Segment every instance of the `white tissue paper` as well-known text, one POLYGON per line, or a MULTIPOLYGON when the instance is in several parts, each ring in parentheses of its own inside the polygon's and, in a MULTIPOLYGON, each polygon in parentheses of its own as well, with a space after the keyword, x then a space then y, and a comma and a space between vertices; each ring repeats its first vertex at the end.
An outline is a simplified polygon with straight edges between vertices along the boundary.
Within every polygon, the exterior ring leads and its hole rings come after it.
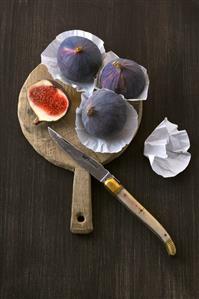
MULTIPOLYGON (((98 83, 99 77, 102 69, 106 64, 115 59, 119 58, 113 51, 105 52, 104 41, 99 38, 91 33, 81 30, 69 30, 71 31, 66 31, 58 35, 47 47, 41 54, 41 63, 47 67, 49 72, 52 76, 54 80, 58 79, 62 82, 70 85, 78 91, 81 92, 85 92, 91 95, 94 89, 99 89, 98 83), (57 52, 59 47, 63 40, 71 36, 79 36, 84 37, 90 40, 96 44, 100 51, 102 55, 102 66, 99 70, 94 79, 93 82, 87 83, 74 82, 65 78, 62 74, 57 64, 57 52)), ((146 84, 144 89, 140 95, 137 99, 128 99, 128 101, 146 100, 147 99, 149 84, 149 78, 146 70, 142 65, 141 67, 145 76, 146 84)))
POLYGON ((146 140, 144 146, 144 155, 149 158, 150 163, 153 170, 159 175, 163 176, 164 178, 173 177, 180 173, 187 167, 189 163, 191 158, 191 153, 187 152, 190 146, 189 138, 186 130, 179 131, 177 125, 172 123, 165 118, 155 129, 151 134, 146 140))
POLYGON ((136 111, 133 106, 128 103, 127 104, 128 109, 127 114, 127 120, 122 130, 113 136, 105 139, 98 138, 90 135, 87 133, 83 125, 81 116, 82 106, 83 101, 87 100, 88 96, 86 93, 82 94, 82 98, 80 106, 77 108, 76 113, 76 131, 79 139, 82 144, 95 152, 106 153, 116 153, 121 151, 125 146, 131 142, 137 131, 138 127, 138 115, 136 111))
MULTIPOLYGON (((106 52, 104 55, 102 66, 97 74, 97 76, 95 82, 96 87, 99 88, 100 86, 100 77, 104 67, 105 67, 105 65, 114 60, 118 58, 120 58, 112 51, 108 51, 110 52, 106 52)), ((137 99, 125 99, 123 95, 123 98, 126 100, 130 102, 131 101, 138 101, 138 100, 142 101, 147 99, 148 95, 149 83, 150 83, 149 78, 147 73, 147 69, 140 65, 141 68, 144 74, 145 80, 145 86, 143 90, 139 96, 138 95, 137 99)))
POLYGON ((75 88, 79 91, 86 91, 91 94, 94 88, 94 81, 90 83, 79 83, 71 81, 65 78, 62 74, 57 64, 57 52, 60 45, 65 38, 72 36, 79 36, 84 37, 90 40, 96 44, 100 51, 103 57, 104 53, 105 55, 104 43, 101 39, 91 33, 80 30, 69 30, 71 31, 66 31, 58 35, 47 47, 41 54, 41 63, 47 66, 49 72, 52 76, 54 80, 58 79, 59 80, 66 84, 68 84, 75 88))

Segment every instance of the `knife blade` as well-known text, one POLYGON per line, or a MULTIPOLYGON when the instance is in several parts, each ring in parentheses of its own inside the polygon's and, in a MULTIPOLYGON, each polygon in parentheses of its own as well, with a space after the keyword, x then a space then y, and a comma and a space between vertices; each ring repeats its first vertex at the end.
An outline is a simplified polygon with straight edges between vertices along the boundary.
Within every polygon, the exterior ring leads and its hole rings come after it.
POLYGON ((59 134, 55 131, 52 128, 48 127, 49 134, 54 141, 61 147, 63 151, 71 156, 81 167, 85 168, 88 172, 105 186, 111 193, 115 195, 118 200, 123 204, 135 215, 154 233, 161 239, 165 245, 167 251, 170 256, 174 256, 176 253, 176 249, 175 245, 170 236, 163 226, 156 220, 152 214, 145 209, 120 183, 102 164, 85 154, 78 149, 66 140, 59 134))

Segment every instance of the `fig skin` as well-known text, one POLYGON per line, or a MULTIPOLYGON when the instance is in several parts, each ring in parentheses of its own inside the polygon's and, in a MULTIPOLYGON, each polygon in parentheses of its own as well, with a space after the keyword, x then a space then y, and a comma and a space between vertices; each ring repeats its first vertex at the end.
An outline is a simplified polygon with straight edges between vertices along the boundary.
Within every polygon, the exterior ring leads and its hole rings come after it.
POLYGON ((57 62, 60 69, 65 78, 75 82, 91 82, 94 78, 100 67, 102 63, 102 57, 101 53, 99 49, 93 42, 86 38, 78 36, 72 36, 65 39, 61 44, 58 50, 57 55, 57 62))
POLYGON ((106 88, 114 91, 119 94, 121 94, 127 99, 136 98, 140 95, 144 88, 146 83, 145 77, 140 65, 133 61, 128 59, 119 58, 115 60, 108 63, 103 69, 100 78, 100 84, 102 88, 106 88))
POLYGON ((36 125, 43 121, 57 121, 66 114, 68 110, 70 105, 69 100, 67 96, 62 87, 61 87, 55 82, 48 80, 40 80, 34 84, 29 87, 27 91, 27 96, 30 106, 37 116, 37 118, 33 121, 36 125))
POLYGON ((121 130, 124 126, 126 121, 127 115, 127 104, 120 94, 119 95, 114 92, 110 90, 105 89, 101 89, 94 92, 92 96, 82 103, 82 122, 88 134, 100 138, 105 138, 113 135, 121 130))

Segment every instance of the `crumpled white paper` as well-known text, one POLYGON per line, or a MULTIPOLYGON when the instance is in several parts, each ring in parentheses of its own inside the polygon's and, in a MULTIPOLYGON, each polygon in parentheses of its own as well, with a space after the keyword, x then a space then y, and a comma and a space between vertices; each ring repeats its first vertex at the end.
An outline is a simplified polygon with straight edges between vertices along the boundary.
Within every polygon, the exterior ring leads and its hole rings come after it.
POLYGON ((105 55, 104 43, 101 39, 91 33, 80 30, 69 30, 71 31, 66 31, 58 35, 47 47, 41 54, 41 63, 45 65, 48 69, 49 72, 55 80, 57 79, 61 81, 66 84, 68 84, 75 88, 79 91, 86 91, 90 93, 92 93, 92 92, 94 88, 94 81, 90 83, 80 83, 71 81, 65 78, 62 74, 57 64, 57 52, 60 45, 65 38, 72 36, 79 36, 84 37, 90 40, 96 44, 99 49, 101 53, 103 59, 104 53, 105 55))
POLYGON ((87 133, 83 125, 81 116, 82 106, 83 101, 87 100, 88 96, 87 94, 83 93, 81 102, 80 106, 76 109, 76 131, 79 139, 82 144, 95 152, 106 153, 116 153, 122 150, 126 145, 130 143, 135 135, 138 128, 138 115, 136 111, 133 106, 128 103, 127 104, 128 109, 127 112, 127 119, 125 124, 122 130, 113 136, 109 137, 110 138, 103 139, 92 136, 87 133))
MULTIPOLYGON (((110 62, 120 57, 113 52, 114 51, 110 51, 105 53, 103 61, 102 66, 97 74, 96 81, 95 79, 95 84, 97 88, 100 88, 100 77, 104 67, 110 62)), ((122 95, 125 100, 130 101, 146 100, 148 96, 149 82, 150 84, 149 78, 147 73, 147 69, 141 65, 140 66, 144 74, 145 80, 145 86, 143 90, 139 96, 138 95, 137 99, 125 99, 123 95, 122 95)))
POLYGON ((151 134, 146 140, 144 146, 144 155, 149 158, 150 163, 152 168, 157 174, 162 176, 165 178, 169 177, 173 177, 180 173, 187 167, 189 163, 191 158, 191 153, 187 152, 190 146, 189 138, 186 130, 179 131, 177 125, 172 123, 165 118, 155 129, 151 134))

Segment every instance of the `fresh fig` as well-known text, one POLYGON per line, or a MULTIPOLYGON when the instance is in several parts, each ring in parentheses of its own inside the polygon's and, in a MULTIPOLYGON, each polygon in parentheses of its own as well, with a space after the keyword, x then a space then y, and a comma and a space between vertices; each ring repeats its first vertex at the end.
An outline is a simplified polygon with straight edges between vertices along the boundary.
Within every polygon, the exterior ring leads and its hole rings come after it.
POLYGON ((27 95, 29 103, 31 107, 37 116, 36 121, 35 119, 34 123, 37 124, 42 121, 56 121, 65 115, 69 107, 69 100, 66 94, 61 89, 56 86, 51 82, 47 80, 41 80, 34 84, 29 87, 28 90, 27 95))
POLYGON ((120 94, 119 95, 114 92, 110 90, 105 89, 101 89, 94 92, 91 97, 86 100, 82 102, 82 122, 84 126, 86 131, 91 135, 101 138, 105 138, 110 136, 120 131, 123 127, 126 121, 127 115, 127 104, 120 94))
POLYGON ((144 74, 140 65, 133 61, 132 60, 120 58, 108 63, 103 69, 100 78, 100 84, 102 88, 106 88, 114 91, 119 94, 121 94, 127 99, 136 98, 140 95, 143 90, 145 86, 146 82, 144 74))
POLYGON ((102 63, 102 58, 101 53, 98 47, 90 40, 86 38, 78 36, 72 36, 65 39, 61 44, 58 50, 57 57, 57 62, 60 69, 63 75, 68 79, 75 82, 91 82, 94 78, 100 67, 102 63))

